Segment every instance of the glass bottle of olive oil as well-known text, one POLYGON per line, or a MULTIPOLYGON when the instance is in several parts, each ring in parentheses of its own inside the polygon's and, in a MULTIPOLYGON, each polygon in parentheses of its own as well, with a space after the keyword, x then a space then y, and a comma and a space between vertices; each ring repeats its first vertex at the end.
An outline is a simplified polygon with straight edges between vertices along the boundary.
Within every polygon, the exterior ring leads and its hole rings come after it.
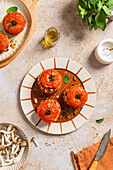
POLYGON ((51 47, 55 46, 58 40, 60 35, 55 27, 51 27, 47 30, 46 31, 44 37, 44 42, 43 42, 45 46, 51 47))

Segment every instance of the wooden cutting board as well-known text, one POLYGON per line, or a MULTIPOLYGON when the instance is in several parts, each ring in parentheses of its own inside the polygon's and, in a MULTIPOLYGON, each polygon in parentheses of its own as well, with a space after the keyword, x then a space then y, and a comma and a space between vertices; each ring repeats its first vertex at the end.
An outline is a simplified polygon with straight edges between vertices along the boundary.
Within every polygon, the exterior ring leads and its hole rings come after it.
POLYGON ((28 36, 26 36, 24 41, 20 47, 11 55, 7 58, 0 61, 0 68, 5 66, 9 64, 21 51, 29 40, 33 34, 35 30, 36 26, 34 15, 34 10, 36 5, 38 1, 39 0, 31 0, 33 1, 27 0, 17 0, 20 1, 22 3, 28 12, 30 17, 30 25, 29 23, 30 27, 29 31, 27 35, 28 36))

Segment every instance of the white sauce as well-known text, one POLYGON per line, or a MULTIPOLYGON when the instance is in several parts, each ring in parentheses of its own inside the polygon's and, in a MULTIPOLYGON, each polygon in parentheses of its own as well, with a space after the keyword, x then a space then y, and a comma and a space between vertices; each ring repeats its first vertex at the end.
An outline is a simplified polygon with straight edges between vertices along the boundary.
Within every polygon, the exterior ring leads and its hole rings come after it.
POLYGON ((113 58, 113 43, 109 42, 105 42, 107 43, 103 43, 102 48, 102 55, 106 57, 113 58))
POLYGON ((113 39, 106 39, 100 42, 100 43, 97 47, 95 51, 95 56, 98 61, 103 64, 108 64, 112 62, 113 62, 113 39))

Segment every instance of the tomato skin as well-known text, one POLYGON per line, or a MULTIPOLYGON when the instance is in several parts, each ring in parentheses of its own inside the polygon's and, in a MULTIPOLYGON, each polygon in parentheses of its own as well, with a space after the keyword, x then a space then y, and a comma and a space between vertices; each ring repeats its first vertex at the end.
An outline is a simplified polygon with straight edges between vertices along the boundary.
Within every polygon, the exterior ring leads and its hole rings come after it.
POLYGON ((0 49, 1 51, 6 49, 9 45, 9 42, 8 37, 0 32, 0 49))
POLYGON ((55 121, 59 118, 61 110, 61 107, 58 101, 53 99, 48 99, 46 100, 39 105, 37 109, 37 113, 40 118, 44 121, 49 123, 55 121), (46 111, 49 110, 50 110, 51 114, 50 112, 50 115, 47 115, 46 111))
POLYGON ((21 13, 17 12, 11 12, 5 16, 2 23, 3 25, 4 30, 8 33, 13 35, 14 34, 18 34, 24 29, 26 22, 24 17, 21 13), (11 23, 11 21, 15 21, 18 23, 16 25, 12 26, 9 28, 9 27, 11 23))
POLYGON ((41 81, 44 87, 49 88, 56 88, 60 86, 61 86, 62 82, 62 77, 56 70, 52 69, 47 69, 49 70, 46 70, 42 72, 41 81), (50 81, 49 77, 51 76, 51 72, 54 77, 54 80, 52 81, 50 81))
POLYGON ((67 93, 67 97, 69 102, 72 107, 79 107, 85 104, 88 98, 88 94, 87 94, 86 90, 77 85, 73 85, 75 86, 70 87, 67 93), (75 96, 77 95, 80 94, 80 99, 77 99, 75 96))

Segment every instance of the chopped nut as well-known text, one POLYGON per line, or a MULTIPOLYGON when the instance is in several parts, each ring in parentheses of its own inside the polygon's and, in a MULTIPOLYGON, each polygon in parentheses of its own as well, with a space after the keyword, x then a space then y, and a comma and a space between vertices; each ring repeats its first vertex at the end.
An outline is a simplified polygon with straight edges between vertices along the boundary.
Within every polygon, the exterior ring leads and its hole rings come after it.
POLYGON ((19 41, 15 40, 15 44, 16 43, 19 41))
POLYGON ((20 145, 23 147, 27 146, 27 142, 25 141, 21 141, 20 145))
POLYGON ((45 89, 45 92, 47 92, 47 89, 45 89))
POLYGON ((38 99, 36 98, 33 99, 33 100, 36 105, 38 103, 38 99))
POLYGON ((18 44, 15 43, 12 45, 16 46, 18 44))
POLYGON ((58 99, 60 97, 57 93, 56 98, 58 99))
POLYGON ((10 42, 10 43, 14 43, 14 39, 13 38, 10 42))
POLYGON ((14 49, 15 49, 15 47, 12 43, 11 47, 14 49))
POLYGON ((69 119, 72 117, 69 115, 67 115, 66 118, 69 119))

